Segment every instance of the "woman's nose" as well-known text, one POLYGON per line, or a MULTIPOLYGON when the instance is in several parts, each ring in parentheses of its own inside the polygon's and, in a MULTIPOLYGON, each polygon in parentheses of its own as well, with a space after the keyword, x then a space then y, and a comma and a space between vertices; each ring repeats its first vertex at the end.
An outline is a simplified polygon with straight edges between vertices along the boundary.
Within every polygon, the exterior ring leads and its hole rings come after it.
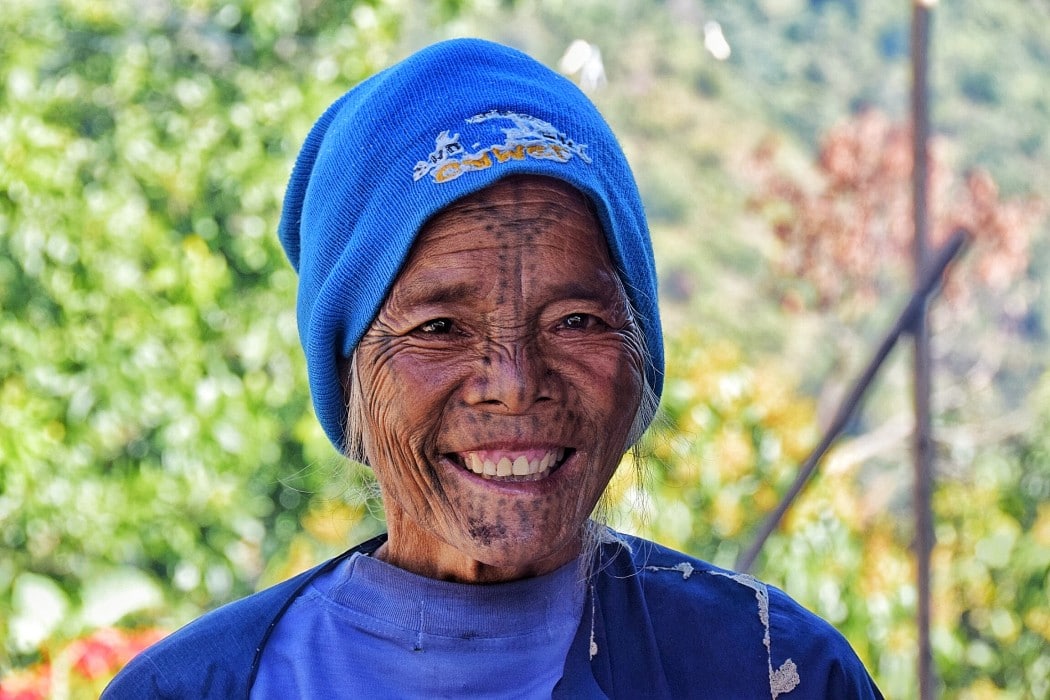
POLYGON ((467 399, 470 404, 485 404, 510 413, 519 414, 528 412, 536 403, 552 400, 556 394, 554 377, 542 350, 536 343, 529 340, 495 343, 485 348, 479 361, 476 375, 469 383, 467 399))

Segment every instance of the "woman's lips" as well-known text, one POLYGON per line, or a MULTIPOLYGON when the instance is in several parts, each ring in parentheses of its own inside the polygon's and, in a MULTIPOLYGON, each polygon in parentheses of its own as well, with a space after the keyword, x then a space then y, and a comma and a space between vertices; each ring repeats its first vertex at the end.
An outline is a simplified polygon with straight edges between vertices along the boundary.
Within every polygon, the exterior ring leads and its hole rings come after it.
POLYGON ((451 455, 462 467, 471 471, 483 478, 506 481, 536 481, 547 477, 562 464, 567 453, 572 451, 565 448, 544 448, 538 449, 504 450, 482 450, 461 452, 451 455))

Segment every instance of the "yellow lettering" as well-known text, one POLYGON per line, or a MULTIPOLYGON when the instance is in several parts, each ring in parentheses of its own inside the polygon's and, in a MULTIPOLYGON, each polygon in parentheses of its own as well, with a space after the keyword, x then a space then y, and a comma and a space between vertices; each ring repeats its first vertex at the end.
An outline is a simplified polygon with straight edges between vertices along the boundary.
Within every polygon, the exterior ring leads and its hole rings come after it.
POLYGON ((493 146, 492 152, 499 163, 503 163, 510 159, 521 160, 524 158, 524 146, 520 144, 512 150, 502 150, 493 146))
POLYGON ((484 152, 479 158, 464 158, 463 163, 466 170, 481 170, 492 166, 492 162, 489 156, 488 152, 484 152))
POLYGON ((455 179, 466 172, 486 169, 492 167, 494 161, 500 164, 513 160, 522 160, 527 156, 533 158, 554 160, 565 162, 571 159, 572 154, 565 146, 555 143, 542 143, 529 145, 519 144, 512 148, 503 148, 494 146, 470 157, 466 157, 456 160, 448 160, 435 169, 433 175, 436 182, 441 183, 455 179))
POLYGON ((443 165, 435 171, 434 176, 436 182, 441 183, 454 179, 461 174, 461 164, 457 161, 452 161, 443 165))

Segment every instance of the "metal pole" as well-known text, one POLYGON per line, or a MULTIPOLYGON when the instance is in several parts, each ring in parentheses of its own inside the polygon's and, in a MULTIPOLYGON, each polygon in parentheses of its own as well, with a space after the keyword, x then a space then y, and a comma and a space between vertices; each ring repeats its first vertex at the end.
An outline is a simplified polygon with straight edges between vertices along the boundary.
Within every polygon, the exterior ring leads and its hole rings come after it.
MULTIPOLYGON (((934 457, 931 430, 931 353, 927 309, 925 303, 913 326, 914 352, 914 500, 915 546, 917 595, 918 675, 920 700, 930 700, 935 697, 935 682, 930 639, 930 602, 931 557, 934 541, 932 508, 933 468, 934 457)), ((913 76, 912 93, 913 133, 913 213, 915 230, 913 254, 915 280, 918 285, 928 257, 928 170, 927 149, 929 126, 927 77, 930 9, 936 0, 913 0, 911 51, 913 76)))

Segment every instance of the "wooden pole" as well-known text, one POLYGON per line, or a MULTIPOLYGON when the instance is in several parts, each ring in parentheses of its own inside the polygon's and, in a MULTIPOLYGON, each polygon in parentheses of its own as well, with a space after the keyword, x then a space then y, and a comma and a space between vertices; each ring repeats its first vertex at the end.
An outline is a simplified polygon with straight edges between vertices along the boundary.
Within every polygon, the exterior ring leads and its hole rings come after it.
MULTIPOLYGON (((935 697, 935 681, 930 640, 931 566, 930 562, 934 543, 932 500, 934 461, 931 420, 931 354, 927 307, 925 302, 913 325, 914 357, 913 390, 915 426, 914 431, 914 490, 913 503, 915 534, 914 545, 916 564, 918 657, 917 662, 920 700, 930 700, 935 697)), ((914 266, 915 284, 919 285, 928 257, 928 147, 929 123, 927 82, 930 8, 934 0, 913 0, 911 43, 912 79, 913 175, 912 182, 914 230, 914 266)))
POLYGON ((914 330, 916 322, 925 310, 929 299, 934 295, 950 265, 961 253, 969 238, 966 229, 957 229, 937 253, 928 268, 923 272, 920 283, 902 309, 893 325, 883 337, 865 368, 838 407, 833 419, 814 448, 800 467, 795 479, 775 508, 763 523, 751 544, 736 560, 734 567, 737 571, 749 573, 768 537, 772 534, 814 473, 827 451, 834 443, 859 406, 867 390, 900 337, 914 330))

